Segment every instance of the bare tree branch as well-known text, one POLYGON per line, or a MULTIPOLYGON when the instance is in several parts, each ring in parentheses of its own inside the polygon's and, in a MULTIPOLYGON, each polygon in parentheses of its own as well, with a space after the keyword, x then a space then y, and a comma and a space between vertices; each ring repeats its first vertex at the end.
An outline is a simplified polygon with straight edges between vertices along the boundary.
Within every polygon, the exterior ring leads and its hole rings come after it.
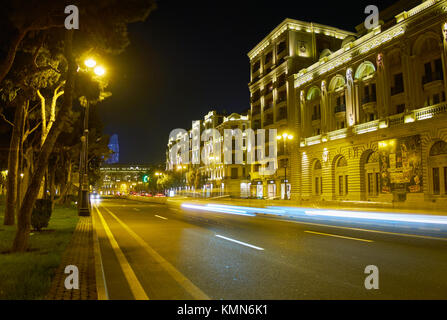
POLYGON ((2 112, 1 114, 0 112, 0 116, 5 122, 14 127, 14 124, 7 119, 2 112))

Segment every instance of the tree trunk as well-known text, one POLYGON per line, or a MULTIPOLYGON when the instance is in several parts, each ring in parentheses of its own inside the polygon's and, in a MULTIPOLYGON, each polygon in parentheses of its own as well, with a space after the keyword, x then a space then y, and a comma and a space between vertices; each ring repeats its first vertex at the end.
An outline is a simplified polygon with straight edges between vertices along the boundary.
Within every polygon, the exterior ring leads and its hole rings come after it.
POLYGON ((54 209, 55 188, 55 167, 53 167, 49 172, 49 182, 50 198, 52 206, 52 209, 54 209))
POLYGON ((49 157, 53 149, 57 139, 63 128, 65 123, 68 119, 72 106, 74 83, 74 78, 76 73, 77 67, 72 51, 72 46, 73 30, 65 30, 65 55, 68 65, 66 86, 62 106, 57 116, 57 120, 51 129, 40 151, 34 173, 26 193, 20 210, 18 214, 18 222, 17 229, 12 248, 12 252, 23 252, 27 250, 28 244, 32 210, 34 206, 41 182, 47 166, 49 157))
POLYGON ((19 101, 15 111, 14 121, 14 125, 10 142, 10 147, 8 159, 7 193, 6 198, 6 205, 4 219, 4 225, 14 225, 15 221, 15 207, 17 199, 17 184, 18 174, 19 156, 19 152, 21 140, 21 133, 23 117, 25 106, 26 101, 19 101))
POLYGON ((66 202, 66 196, 69 192, 71 188, 71 182, 72 168, 72 164, 71 159, 69 159, 68 164, 67 177, 66 175, 65 183, 61 188, 61 192, 58 201, 59 204, 65 204, 66 202))

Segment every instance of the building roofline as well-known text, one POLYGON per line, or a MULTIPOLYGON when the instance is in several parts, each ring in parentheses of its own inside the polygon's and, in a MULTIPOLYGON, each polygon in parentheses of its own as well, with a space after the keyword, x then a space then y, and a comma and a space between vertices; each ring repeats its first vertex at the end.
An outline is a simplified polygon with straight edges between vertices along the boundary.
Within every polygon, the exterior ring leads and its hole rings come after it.
POLYGON ((356 33, 344 30, 334 27, 311 22, 306 22, 294 19, 286 18, 261 41, 247 54, 250 59, 251 60, 257 56, 262 50, 270 44, 270 40, 273 40, 280 36, 284 31, 289 30, 304 30, 308 32, 312 32, 323 33, 329 36, 332 36, 340 39, 344 39, 348 36, 355 36, 356 33))

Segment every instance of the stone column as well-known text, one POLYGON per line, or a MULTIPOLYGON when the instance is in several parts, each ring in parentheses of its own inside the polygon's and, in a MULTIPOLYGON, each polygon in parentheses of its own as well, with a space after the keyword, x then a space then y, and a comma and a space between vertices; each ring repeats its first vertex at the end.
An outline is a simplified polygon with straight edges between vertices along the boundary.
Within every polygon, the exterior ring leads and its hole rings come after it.
POLYGON ((419 107, 418 105, 421 100, 421 80, 417 71, 415 68, 415 59, 411 56, 410 47, 408 43, 404 41, 401 45, 401 56, 403 77, 404 81, 405 99, 406 110, 412 110, 419 107))
POLYGON ((385 67, 385 57, 383 53, 379 53, 377 56, 377 62, 376 60, 377 68, 377 79, 376 83, 377 91, 377 113, 378 119, 382 119, 390 114, 390 98, 389 100, 390 94, 390 85, 388 73, 385 67))
POLYGON ((327 91, 326 80, 323 80, 321 84, 321 101, 320 105, 321 119, 321 130, 322 134, 327 133, 328 131, 328 121, 329 123, 328 114, 328 109, 327 111, 328 105, 328 95, 327 91))
POLYGON ((356 110, 357 108, 355 87, 353 79, 353 72, 352 68, 348 68, 346 74, 346 121, 347 127, 350 127, 358 123, 357 117, 358 118, 357 112, 356 110))

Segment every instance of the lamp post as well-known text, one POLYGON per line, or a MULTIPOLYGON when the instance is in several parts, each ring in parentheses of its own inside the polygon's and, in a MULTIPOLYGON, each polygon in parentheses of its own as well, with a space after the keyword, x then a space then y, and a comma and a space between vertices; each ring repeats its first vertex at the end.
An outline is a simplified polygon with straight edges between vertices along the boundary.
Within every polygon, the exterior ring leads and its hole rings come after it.
MULTIPOLYGON (((292 140, 294 136, 285 132, 281 135, 277 135, 277 140, 283 140, 284 146, 284 154, 287 155, 288 153, 286 148, 287 146, 287 140, 292 140)), ((284 178, 284 196, 288 201, 289 199, 289 197, 287 193, 287 181, 288 183, 287 176, 287 172, 288 158, 287 156, 286 161, 284 167, 285 171, 284 178)))
MULTIPOLYGON (((89 129, 88 131, 89 117, 89 101, 86 97, 84 105, 84 121, 83 128, 84 126, 83 135, 81 138, 81 152, 80 156, 79 177, 79 183, 78 206, 78 216, 90 216, 89 186, 88 175, 88 137, 89 129)), ((100 66, 96 66, 96 61, 92 59, 87 59, 84 63, 88 70, 94 68, 93 71, 97 76, 103 76, 105 73, 105 69, 100 66)))

